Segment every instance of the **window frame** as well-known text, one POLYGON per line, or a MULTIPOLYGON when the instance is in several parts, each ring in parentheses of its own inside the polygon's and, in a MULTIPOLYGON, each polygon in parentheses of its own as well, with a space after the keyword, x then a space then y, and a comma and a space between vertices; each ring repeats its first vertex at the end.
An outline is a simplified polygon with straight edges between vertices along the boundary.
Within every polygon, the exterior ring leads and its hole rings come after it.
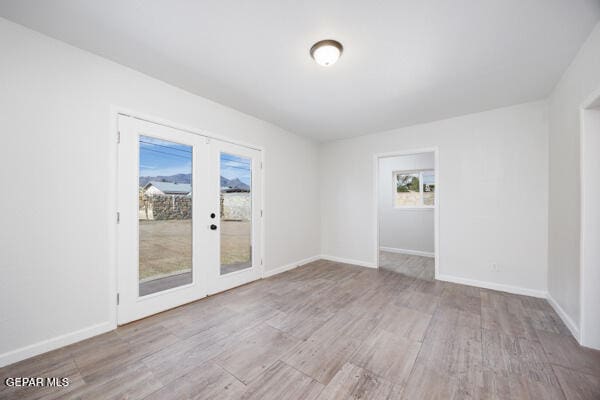
POLYGON ((435 169, 415 169, 413 170, 400 170, 392 171, 392 204, 394 209, 409 210, 414 209, 418 210, 425 209, 435 209, 437 202, 437 195, 434 195, 434 201, 432 205, 424 205, 423 186, 423 173, 429 172, 433 173, 435 180, 435 184, 437 187, 437 175, 435 169), (415 205, 397 205, 396 203, 398 175, 409 175, 412 174, 418 174, 419 184, 419 204, 415 205))

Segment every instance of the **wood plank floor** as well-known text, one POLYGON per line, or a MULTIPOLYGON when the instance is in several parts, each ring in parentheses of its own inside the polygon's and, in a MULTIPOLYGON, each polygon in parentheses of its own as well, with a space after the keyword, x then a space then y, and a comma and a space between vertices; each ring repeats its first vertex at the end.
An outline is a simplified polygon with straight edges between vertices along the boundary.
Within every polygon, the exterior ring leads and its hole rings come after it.
POLYGON ((578 346, 549 304, 544 300, 419 278, 385 270, 375 270, 326 261, 318 261, 297 269, 263 280, 121 327, 115 331, 0 369, 0 378, 23 376, 68 377, 71 383, 67 388, 22 388, 0 387, 0 398, 7 399, 405 399, 600 399, 600 352, 578 346))
POLYGON ((404 275, 425 280, 433 280, 434 278, 435 262, 433 257, 428 257, 389 252, 385 251, 380 251, 379 256, 379 267, 386 270, 403 274, 404 275))

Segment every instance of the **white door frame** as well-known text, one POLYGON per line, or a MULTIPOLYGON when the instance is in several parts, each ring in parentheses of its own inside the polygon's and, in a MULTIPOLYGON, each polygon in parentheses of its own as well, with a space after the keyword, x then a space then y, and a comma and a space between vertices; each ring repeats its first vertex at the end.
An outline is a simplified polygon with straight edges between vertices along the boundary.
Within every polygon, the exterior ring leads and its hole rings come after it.
POLYGON ((440 248, 439 221, 440 215, 439 211, 440 195, 439 160, 439 148, 437 146, 424 148, 406 149, 383 153, 377 153, 373 155, 373 165, 374 175, 373 180, 374 184, 373 199, 374 215, 376 216, 373 227, 376 239, 374 253, 374 257, 376 261, 376 267, 379 268, 380 229, 379 222, 380 217, 379 212, 379 159, 385 158, 426 153, 434 153, 434 162, 436 185, 436 196, 434 209, 434 261, 435 259, 434 276, 436 280, 439 276, 440 256, 440 248))
POLYGON ((109 134, 106 138, 110 144, 110 149, 108 169, 111 183, 107 192, 107 201, 112 204, 107 218, 114 222, 108 236, 110 265, 108 287, 109 291, 108 304, 110 326, 108 330, 116 329, 118 325, 118 307, 117 303, 118 289, 118 227, 116 218, 118 211, 118 172, 118 147, 119 135, 118 120, 120 115, 126 116, 161 125, 186 132, 246 147, 261 151, 261 207, 263 211, 260 238, 260 251, 262 262, 260 266, 260 274, 261 278, 265 276, 265 267, 267 260, 265 249, 266 224, 268 213, 265 200, 266 186, 265 172, 267 167, 266 158, 266 150, 263 146, 232 139, 230 137, 207 130, 174 122, 170 120, 150 114, 113 104, 109 111, 109 134))
POLYGON ((577 339, 581 345, 593 348, 600 349, 600 320, 596 309, 600 298, 598 287, 594 287, 600 277, 598 245, 598 220, 594 220, 599 217, 598 200, 600 196, 597 177, 597 166, 594 162, 598 155, 593 153, 600 142, 600 88, 590 95, 587 100, 582 103, 580 111, 580 262, 580 318, 579 335, 577 339))

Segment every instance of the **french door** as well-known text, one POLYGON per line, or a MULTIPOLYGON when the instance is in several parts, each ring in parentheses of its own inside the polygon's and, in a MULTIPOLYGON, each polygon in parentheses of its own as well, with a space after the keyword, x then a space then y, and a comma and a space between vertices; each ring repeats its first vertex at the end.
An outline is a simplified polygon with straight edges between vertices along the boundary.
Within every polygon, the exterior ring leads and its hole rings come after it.
POLYGON ((208 269, 208 294, 214 294, 260 278, 261 268, 260 228, 262 219, 260 191, 261 183, 261 170, 260 151, 222 141, 211 139, 209 149, 212 169, 210 187, 211 210, 219 210, 214 219, 211 211, 211 229, 218 231, 211 235, 210 246, 217 251, 210 253, 213 258, 208 269))
POLYGON ((118 162, 118 323, 121 324, 145 317, 260 278, 261 270, 261 195, 260 151, 129 117, 119 115, 120 140, 118 162))

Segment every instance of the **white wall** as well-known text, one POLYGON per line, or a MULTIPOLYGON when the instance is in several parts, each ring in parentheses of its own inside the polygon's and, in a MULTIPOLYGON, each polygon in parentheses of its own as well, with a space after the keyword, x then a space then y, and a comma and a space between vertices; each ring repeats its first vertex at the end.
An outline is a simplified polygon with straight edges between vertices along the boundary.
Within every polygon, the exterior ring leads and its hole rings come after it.
POLYGON ((379 158, 379 198, 378 202, 379 212, 379 246, 388 249, 407 250, 434 254, 434 210, 430 208, 420 208, 406 209, 394 207, 395 185, 393 179, 393 173, 397 171, 404 171, 428 169, 433 170, 435 166, 434 152, 409 155, 379 158))
POLYGON ((578 54, 553 91, 549 100, 549 131, 550 183, 549 189, 548 284, 549 293, 566 316, 570 319, 576 335, 579 328, 580 316, 580 186, 579 178, 580 170, 580 114, 582 103, 596 90, 600 87, 600 24, 598 24, 580 50, 578 54))
POLYGON ((375 264, 376 246, 374 176, 373 154, 438 146, 439 152, 438 188, 440 220, 440 234, 439 271, 442 276, 494 284, 496 288, 510 289, 542 296, 546 290, 547 254, 548 151, 547 106, 545 102, 534 102, 351 139, 326 143, 320 148, 321 182, 322 252, 329 256, 359 261, 365 264, 375 264), (491 263, 496 263, 500 270, 492 272, 491 263))
POLYGON ((41 35, 0 18, 0 130, 3 134, 0 149, 0 181, 9 186, 10 196, 0 196, 1 221, 0 226, 0 365, 58 344, 110 329, 116 300, 110 289, 114 283, 115 184, 116 150, 110 119, 110 106, 115 105, 264 147, 266 151, 265 205, 266 269, 272 269, 319 254, 318 152, 316 144, 287 132, 273 125, 199 97, 104 59, 41 35))
MULTIPOLYGON (((600 114, 600 106, 584 110, 581 153, 582 181, 582 217, 581 222, 582 226, 581 279, 582 288, 581 317, 581 344, 590 347, 600 349, 600 313, 597 308, 600 303, 600 247, 600 114)), ((600 105, 600 90, 597 94, 596 103, 600 105)))

